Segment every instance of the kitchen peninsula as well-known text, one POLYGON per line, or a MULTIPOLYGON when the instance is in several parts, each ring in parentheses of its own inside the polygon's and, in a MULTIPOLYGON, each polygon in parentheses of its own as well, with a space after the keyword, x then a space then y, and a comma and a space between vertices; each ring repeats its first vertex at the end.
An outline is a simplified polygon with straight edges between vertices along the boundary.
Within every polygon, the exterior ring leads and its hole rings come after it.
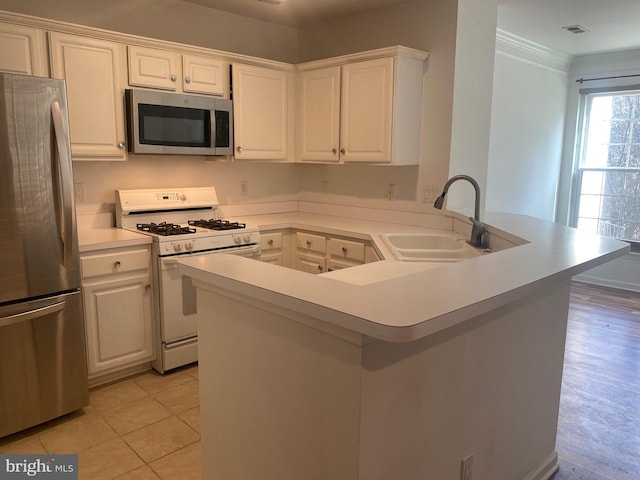
MULTIPOLYGON (((317 479, 346 480, 411 479, 454 480, 460 478, 463 463, 473 470, 473 480, 549 478, 557 468, 555 444, 571 276, 624 254, 629 249, 625 244, 529 217, 494 213, 484 218, 495 238, 508 231, 519 245, 456 263, 398 262, 389 258, 378 238, 387 229, 413 228, 337 217, 333 220, 361 233, 367 229, 384 260, 318 276, 230 255, 196 257, 181 261, 180 268, 198 290, 202 438, 205 478, 317 479)), ((297 213, 287 217, 258 216, 245 219, 262 229, 329 224, 329 217, 297 213)))

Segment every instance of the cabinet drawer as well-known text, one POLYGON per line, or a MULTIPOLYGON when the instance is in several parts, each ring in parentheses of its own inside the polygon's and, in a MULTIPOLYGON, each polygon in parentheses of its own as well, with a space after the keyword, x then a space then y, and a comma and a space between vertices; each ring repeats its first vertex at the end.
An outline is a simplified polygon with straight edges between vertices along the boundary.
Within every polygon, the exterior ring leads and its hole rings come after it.
POLYGON ((329 253, 332 256, 360 261, 364 262, 365 254, 365 247, 364 243, 341 239, 331 238, 328 243, 329 253))
POLYGON ((296 232, 296 246, 298 249, 318 252, 322 253, 326 253, 326 237, 303 232, 296 232))
POLYGON ((267 251, 282 248, 282 233, 279 232, 277 233, 261 234, 260 239, 260 246, 262 251, 267 251))
POLYGON ((103 254, 87 256, 80 259, 81 269, 83 279, 95 276, 106 275, 128 272, 139 270, 147 270, 149 267, 149 252, 146 248, 139 250, 134 250, 119 252, 114 252, 103 254))

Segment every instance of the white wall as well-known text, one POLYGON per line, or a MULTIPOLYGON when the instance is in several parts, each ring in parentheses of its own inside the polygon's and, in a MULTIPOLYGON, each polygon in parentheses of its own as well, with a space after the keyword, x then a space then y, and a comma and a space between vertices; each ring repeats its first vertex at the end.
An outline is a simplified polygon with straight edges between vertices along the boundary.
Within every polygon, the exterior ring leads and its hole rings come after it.
POLYGON ((570 58, 505 32, 499 32, 495 60, 486 209, 492 211, 523 214, 553 221, 555 216, 556 196, 561 163, 565 113, 567 98, 568 64, 570 58))
MULTIPOLYGON (((497 0, 460 0, 458 7, 453 108, 449 169, 449 176, 460 174, 470 175, 478 182, 482 195, 480 199, 480 212, 484 211, 487 182, 488 159, 491 107, 497 14, 497 0)), ((467 182, 458 182, 450 191, 447 197, 447 208, 473 215, 475 199, 474 190, 467 182)))
POLYGON ((100 2, 84 0, 0 0, 0 10, 4 10, 109 30, 220 50, 288 62, 295 62, 297 54, 297 28, 257 20, 212 9, 191 3, 175 0, 111 0, 100 2))

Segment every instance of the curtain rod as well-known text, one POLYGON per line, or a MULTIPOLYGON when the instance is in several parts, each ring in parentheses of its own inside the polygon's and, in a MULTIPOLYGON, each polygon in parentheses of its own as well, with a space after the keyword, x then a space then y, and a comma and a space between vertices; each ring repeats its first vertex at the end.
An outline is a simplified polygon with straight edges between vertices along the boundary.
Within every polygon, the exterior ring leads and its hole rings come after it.
POLYGON ((631 74, 633 75, 612 76, 587 79, 581 78, 577 79, 576 82, 581 84, 585 82, 601 80, 618 79, 625 78, 640 77, 640 74, 631 74))

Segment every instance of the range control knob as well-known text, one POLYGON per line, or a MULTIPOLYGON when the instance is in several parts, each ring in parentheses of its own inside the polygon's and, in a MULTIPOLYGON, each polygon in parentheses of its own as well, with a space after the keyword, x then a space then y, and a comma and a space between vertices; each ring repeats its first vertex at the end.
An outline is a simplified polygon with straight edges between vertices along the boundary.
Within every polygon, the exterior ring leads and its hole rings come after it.
POLYGON ((239 245, 242 241, 241 237, 239 236, 234 236, 233 238, 235 243, 239 245))
POLYGON ((182 245, 179 243, 174 243, 173 245, 174 251, 179 252, 182 250, 182 245))
POLYGON ((192 249, 193 251, 193 243, 189 241, 185 243, 185 250, 191 251, 192 249))
POLYGON ((249 234, 244 234, 243 238, 245 243, 249 243, 251 240, 251 235, 249 234))

